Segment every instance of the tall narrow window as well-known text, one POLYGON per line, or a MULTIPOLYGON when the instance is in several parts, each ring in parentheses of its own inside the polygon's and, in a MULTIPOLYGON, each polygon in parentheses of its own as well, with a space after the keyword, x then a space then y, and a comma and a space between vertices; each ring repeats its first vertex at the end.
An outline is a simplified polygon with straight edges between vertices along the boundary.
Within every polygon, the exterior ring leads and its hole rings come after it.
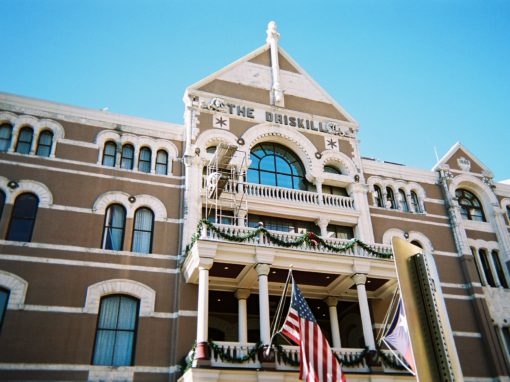
POLYGON ((384 207, 383 197, 381 189, 378 185, 374 185, 374 191, 373 195, 374 199, 374 205, 378 207, 384 207))
POLYGON ((168 171, 168 155, 166 151, 164 150, 159 150, 157 153, 156 162, 156 166, 155 170, 157 175, 158 174, 167 175, 168 171))
POLYGON ((121 168, 130 170, 133 169, 134 149, 132 145, 130 144, 125 144, 122 148, 121 164, 121 168))
POLYGON ((502 265, 500 261, 499 253, 495 250, 494 249, 491 253, 496 272, 501 286, 505 288, 508 288, 508 283, 506 279, 502 265))
POLYGON ((0 125, 0 152, 4 152, 8 151, 9 148, 11 143, 12 133, 12 125, 8 123, 4 123, 0 125))
POLYGON ((30 153, 33 137, 33 129, 29 127, 23 127, 19 132, 16 148, 16 152, 23 154, 28 154, 30 153))
POLYGON ((105 143, 103 153, 102 164, 106 166, 113 167, 115 167, 116 161, 116 155, 117 151, 116 147, 116 143, 112 141, 109 141, 105 143))
POLYGON ((6 195, 4 191, 2 190, 0 190, 0 219, 1 219, 3 211, 5 205, 6 195))
POLYGON ((36 155, 45 157, 49 157, 50 156, 53 139, 53 134, 50 130, 45 130, 40 133, 37 146, 36 155))
POLYGON ((149 209, 143 207, 138 209, 135 213, 133 233, 132 250, 133 252, 146 253, 151 253, 152 249, 153 228, 154 224, 154 216, 153 212, 149 209))
POLYGON ((407 201, 406 195, 404 190, 403 189, 399 189, 399 195, 400 209, 404 212, 409 212, 409 207, 407 201))
POLYGON ((411 191, 411 201, 413 208, 414 212, 418 213, 422 213, 418 197, 415 191, 411 191))
POLYGON ((142 172, 149 173, 150 173, 151 167, 151 150, 147 147, 142 147, 139 153, 138 170, 142 172))
POLYGON ((395 209, 397 208, 393 191, 390 187, 387 187, 386 190, 387 201, 386 206, 388 208, 395 209))
POLYGON ((0 329, 1 329, 5 313, 8 303, 10 292, 9 290, 4 288, 0 287, 0 329))
POLYGON ((102 248, 112 250, 123 250, 123 245, 125 226, 126 210, 122 205, 118 204, 113 204, 108 207, 106 211, 105 222, 103 233, 102 248))
POLYGON ((479 249, 478 254, 479 252, 480 261, 482 265, 484 274, 486 278, 487 282, 491 287, 496 287, 495 283, 494 278, 491 271, 489 263, 488 255, 485 249, 479 249))
POLYGON ((117 366, 128 366, 133 365, 139 309, 139 300, 129 296, 121 295, 114 295, 101 298, 96 334, 93 359, 92 364, 96 365, 117 366))
POLYGON ((23 193, 16 198, 13 208, 9 227, 6 239, 14 241, 30 242, 35 222, 39 201, 38 197, 31 193, 23 193))
POLYGON ((467 190, 463 189, 457 189, 455 193, 461 210, 461 214, 463 218, 469 220, 485 222, 485 218, 483 210, 480 202, 478 198, 474 194, 467 190))

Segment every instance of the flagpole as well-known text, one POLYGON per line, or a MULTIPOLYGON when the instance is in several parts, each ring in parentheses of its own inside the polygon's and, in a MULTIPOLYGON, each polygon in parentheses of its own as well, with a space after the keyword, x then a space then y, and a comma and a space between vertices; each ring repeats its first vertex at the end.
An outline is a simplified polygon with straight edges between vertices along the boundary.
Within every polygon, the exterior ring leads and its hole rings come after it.
POLYGON ((276 334, 276 330, 278 326, 279 321, 280 321, 284 303, 288 288, 289 281, 292 279, 292 265, 290 265, 288 274, 283 291, 283 292, 278 305, 274 320, 273 319, 272 331, 268 348, 267 347, 266 352, 268 355, 274 338, 276 334))

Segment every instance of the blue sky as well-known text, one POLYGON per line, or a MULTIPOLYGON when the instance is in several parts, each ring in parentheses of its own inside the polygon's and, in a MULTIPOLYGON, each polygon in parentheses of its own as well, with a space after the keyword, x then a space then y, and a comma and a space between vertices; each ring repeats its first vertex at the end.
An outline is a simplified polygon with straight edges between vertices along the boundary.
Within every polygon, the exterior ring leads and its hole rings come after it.
POLYGON ((97 109, 107 106, 113 112, 178 123, 182 123, 183 107, 182 98, 185 88, 264 44, 267 22, 273 19, 277 22, 283 48, 359 122, 362 155, 427 169, 435 164, 434 146, 441 157, 458 140, 493 171, 497 180, 510 178, 507 148, 510 142, 510 1, 437 0, 425 1, 365 1, 230 1, 30 0, 0 0, 0 47, 4 51, 0 63, 0 91, 97 109))

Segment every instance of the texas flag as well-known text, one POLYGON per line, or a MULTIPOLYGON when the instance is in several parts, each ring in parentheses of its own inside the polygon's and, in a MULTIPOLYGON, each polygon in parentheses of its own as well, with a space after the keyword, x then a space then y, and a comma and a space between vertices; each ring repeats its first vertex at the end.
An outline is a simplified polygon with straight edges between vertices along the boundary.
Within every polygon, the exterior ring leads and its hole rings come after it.
POLYGON ((401 301, 399 301, 394 318, 389 330, 383 339, 388 344, 402 355, 413 372, 416 373, 416 368, 413 356, 407 323, 404 310, 401 301))

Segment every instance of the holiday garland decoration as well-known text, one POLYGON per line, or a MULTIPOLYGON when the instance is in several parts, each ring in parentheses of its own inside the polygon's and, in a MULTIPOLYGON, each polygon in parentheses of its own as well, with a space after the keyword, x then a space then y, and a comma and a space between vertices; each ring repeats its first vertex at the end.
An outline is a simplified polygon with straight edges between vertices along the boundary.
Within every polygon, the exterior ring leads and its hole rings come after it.
POLYGON ((285 241, 279 238, 263 227, 259 227, 249 233, 240 235, 230 234, 222 231, 206 219, 202 219, 197 226, 197 230, 193 235, 189 244, 186 246, 185 253, 188 254, 191 249, 200 237, 204 225, 220 237, 225 240, 237 242, 244 242, 253 238, 261 234, 272 243, 279 246, 289 248, 302 246, 305 242, 309 247, 316 248, 324 247, 331 251, 338 253, 344 252, 358 245, 366 251, 377 257, 384 259, 389 259, 393 256, 391 252, 381 252, 374 249, 367 244, 356 238, 355 238, 343 245, 339 246, 335 246, 328 243, 321 237, 311 232, 304 233, 295 240, 289 241, 285 241))
MULTIPOLYGON (((207 343, 215 359, 219 359, 224 362, 235 363, 244 363, 250 361, 255 362, 258 358, 258 353, 263 347, 261 342, 257 342, 254 347, 250 349, 247 355, 237 356, 238 348, 228 346, 225 350, 225 347, 217 344, 210 340, 207 343)), ((335 354, 338 360, 344 367, 350 367, 363 366, 363 362, 367 357, 369 350, 366 346, 360 353, 350 353, 341 355, 335 354)), ((286 351, 280 344, 273 344, 274 349, 277 362, 296 367, 300 365, 298 352, 292 352, 286 351)), ((385 365, 397 370, 405 370, 404 366, 385 353, 381 348, 377 347, 376 351, 378 356, 385 365)), ((183 373, 192 367, 196 348, 196 341, 190 352, 189 358, 185 356, 181 363, 181 369, 183 373)))

